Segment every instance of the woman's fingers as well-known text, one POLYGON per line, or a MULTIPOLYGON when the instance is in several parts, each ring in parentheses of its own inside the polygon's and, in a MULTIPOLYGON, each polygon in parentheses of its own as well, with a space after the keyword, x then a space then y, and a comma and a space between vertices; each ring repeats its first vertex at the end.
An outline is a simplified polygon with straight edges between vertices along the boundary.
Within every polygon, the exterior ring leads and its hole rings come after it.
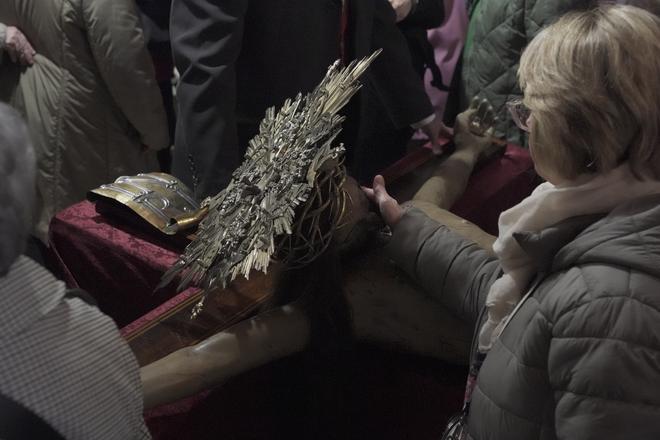
POLYGON ((373 186, 374 190, 379 191, 384 191, 385 189, 385 181, 383 176, 381 175, 376 175, 374 178, 373 182, 373 186))
POLYGON ((390 196, 386 189, 384 177, 378 174, 374 179, 372 184, 372 188, 362 187, 362 188, 368 199, 377 204, 381 215, 386 224, 393 226, 397 223, 403 214, 402 208, 394 198, 390 196))
POLYGON ((486 115, 490 106, 491 110, 492 108, 489 103, 488 100, 484 99, 479 102, 477 109, 477 113, 482 120, 486 115))
POLYGON ((483 116, 482 117, 482 124, 486 129, 486 130, 494 125, 496 119, 495 112, 493 108, 489 103, 488 105, 483 116))
POLYGON ((368 199, 372 202, 376 202, 376 199, 374 191, 372 188, 364 187, 366 186, 361 186, 362 191, 364 192, 368 199))
POLYGON ((469 109, 473 110, 477 110, 480 104, 480 101, 478 96, 474 96, 470 103, 469 108, 469 109))
POLYGON ((382 193, 384 190, 386 195, 384 178, 380 175, 376 175, 372 183, 372 187, 370 188, 363 186, 361 188, 369 200, 375 203, 379 203, 378 196, 382 197, 382 193))

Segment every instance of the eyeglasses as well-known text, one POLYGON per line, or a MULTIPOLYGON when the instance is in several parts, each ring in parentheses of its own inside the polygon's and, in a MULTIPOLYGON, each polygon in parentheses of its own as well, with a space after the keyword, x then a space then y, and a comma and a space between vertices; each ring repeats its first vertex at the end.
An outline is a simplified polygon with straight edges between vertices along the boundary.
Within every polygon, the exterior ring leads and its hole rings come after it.
POLYGON ((516 99, 506 103, 507 108, 509 111, 514 122, 518 128, 526 132, 530 132, 530 128, 528 124, 529 119, 531 115, 531 110, 527 108, 521 99, 516 99))

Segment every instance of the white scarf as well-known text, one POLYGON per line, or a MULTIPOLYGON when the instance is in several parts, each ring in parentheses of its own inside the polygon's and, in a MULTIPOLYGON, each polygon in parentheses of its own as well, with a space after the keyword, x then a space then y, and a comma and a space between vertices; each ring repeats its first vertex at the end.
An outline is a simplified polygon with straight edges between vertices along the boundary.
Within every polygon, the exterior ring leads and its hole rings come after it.
POLYGON ((660 181, 646 180, 638 180, 632 173, 628 164, 624 163, 614 170, 589 179, 585 182, 584 177, 577 182, 559 186, 555 186, 547 182, 538 186, 531 195, 515 206, 501 214, 498 222, 499 236, 493 245, 493 249, 499 260, 504 273, 490 288, 486 301, 488 317, 479 334, 479 350, 486 353, 499 336, 509 316, 527 288, 529 283, 535 274, 535 267, 529 256, 522 250, 512 234, 520 232, 536 232, 569 218, 577 216, 610 212, 616 206, 629 200, 660 192, 660 181))

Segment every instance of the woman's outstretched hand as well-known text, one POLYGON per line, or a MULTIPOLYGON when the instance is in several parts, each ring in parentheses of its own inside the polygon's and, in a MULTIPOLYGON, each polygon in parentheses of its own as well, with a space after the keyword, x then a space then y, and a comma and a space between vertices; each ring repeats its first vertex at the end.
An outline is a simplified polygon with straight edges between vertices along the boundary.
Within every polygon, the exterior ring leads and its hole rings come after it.
POLYGON ((391 227, 397 224, 403 214, 403 209, 395 199, 389 195, 385 187, 385 183, 384 179, 381 175, 377 175, 373 181, 372 188, 362 187, 362 189, 370 201, 377 204, 381 215, 386 224, 391 227))

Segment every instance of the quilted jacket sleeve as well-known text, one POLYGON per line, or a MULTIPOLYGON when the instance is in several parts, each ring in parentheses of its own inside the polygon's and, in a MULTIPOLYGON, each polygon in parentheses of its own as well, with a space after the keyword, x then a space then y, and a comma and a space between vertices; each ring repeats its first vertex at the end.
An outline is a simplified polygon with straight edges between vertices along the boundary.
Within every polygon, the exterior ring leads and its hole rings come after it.
POLYGON ((529 43, 543 28, 551 24, 563 15, 571 10, 583 8, 587 7, 591 2, 590 0, 557 0, 553 1, 541 0, 526 0, 524 3, 524 22, 526 38, 529 43))
MULTIPOLYGON (((571 278, 570 273, 552 289, 569 292, 576 303, 558 313, 558 318, 551 322, 552 336, 548 358, 548 374, 555 398, 555 425, 558 439, 648 439, 660 437, 660 329, 657 324, 660 317, 659 303, 646 294, 650 292, 657 293, 658 282, 650 277, 621 270, 615 266, 604 265, 594 270, 587 270, 571 278)), ((551 307, 542 314, 553 317, 551 307)))
POLYGON ((155 82, 155 75, 152 63, 147 51, 135 3, 131 0, 82 0, 82 12, 87 32, 87 37, 99 71, 114 100, 128 120, 140 135, 141 143, 156 150, 169 146, 169 136, 167 128, 165 112, 160 94, 155 82))
POLYGON ((426 292, 436 298, 454 314, 468 323, 475 324, 491 284, 500 274, 500 268, 497 260, 475 244, 453 232, 445 226, 432 220, 418 209, 410 209, 393 229, 393 235, 387 249, 389 256, 424 288, 426 292))

